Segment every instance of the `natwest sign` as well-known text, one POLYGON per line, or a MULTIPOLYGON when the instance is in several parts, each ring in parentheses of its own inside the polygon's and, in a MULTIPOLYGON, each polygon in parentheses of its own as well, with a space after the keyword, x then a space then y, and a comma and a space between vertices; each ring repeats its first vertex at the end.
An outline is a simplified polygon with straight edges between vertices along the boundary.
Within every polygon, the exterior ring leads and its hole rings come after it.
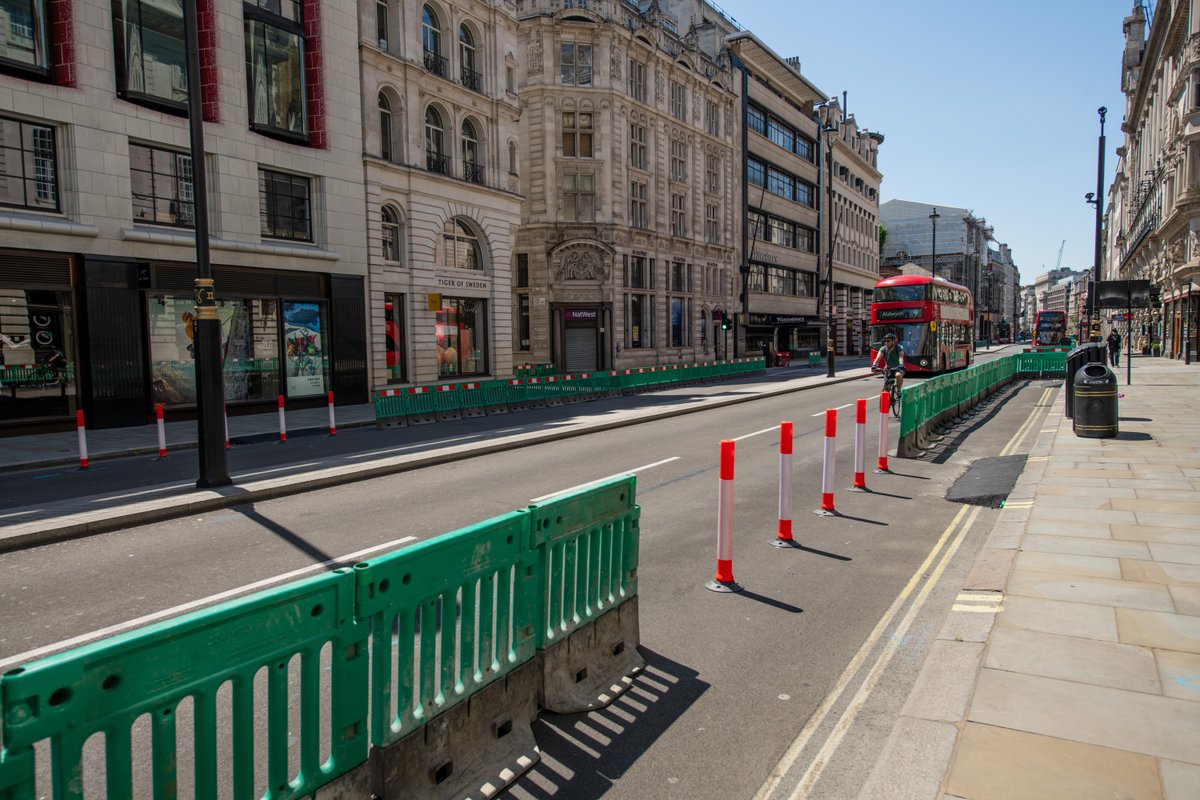
POLYGON ((566 321, 596 321, 600 313, 595 309, 565 309, 563 312, 563 319, 566 321))

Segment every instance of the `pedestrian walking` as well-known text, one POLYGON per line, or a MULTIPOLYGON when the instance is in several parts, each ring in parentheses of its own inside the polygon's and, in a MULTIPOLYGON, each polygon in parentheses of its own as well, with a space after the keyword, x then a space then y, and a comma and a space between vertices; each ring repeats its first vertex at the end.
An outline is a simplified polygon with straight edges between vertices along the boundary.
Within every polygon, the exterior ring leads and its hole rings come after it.
POLYGON ((1119 366, 1120 351, 1121 343, 1121 338, 1116 330, 1111 330, 1107 338, 1107 343, 1109 354, 1110 362, 1113 367, 1119 366))

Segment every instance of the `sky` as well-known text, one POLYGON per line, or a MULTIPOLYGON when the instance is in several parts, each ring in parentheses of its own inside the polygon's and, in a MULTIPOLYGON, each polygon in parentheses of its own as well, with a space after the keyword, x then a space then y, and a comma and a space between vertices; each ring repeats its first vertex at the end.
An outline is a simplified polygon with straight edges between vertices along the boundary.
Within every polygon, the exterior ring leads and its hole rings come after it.
POLYGON ((782 57, 799 56, 802 74, 829 97, 848 92, 847 108, 859 125, 886 136, 879 155, 882 200, 899 199, 970 209, 994 228, 995 241, 1008 244, 1025 285, 1055 266, 1064 239, 1062 266, 1089 270, 1094 262, 1095 208, 1085 202, 1085 193, 1096 192, 1101 105, 1108 108, 1105 126, 1105 193, 1112 181, 1125 106, 1120 81, 1124 47, 1123 20, 1133 9, 1133 0, 823 0, 717 0, 718 6, 782 57))

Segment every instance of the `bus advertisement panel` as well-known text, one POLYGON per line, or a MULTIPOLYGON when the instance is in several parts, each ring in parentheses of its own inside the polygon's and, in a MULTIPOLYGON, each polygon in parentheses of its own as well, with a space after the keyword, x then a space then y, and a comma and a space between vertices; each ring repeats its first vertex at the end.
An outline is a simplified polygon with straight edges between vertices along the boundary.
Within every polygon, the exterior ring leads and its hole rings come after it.
POLYGON ((875 286, 871 308, 871 356, 873 360, 885 334, 894 333, 905 351, 907 370, 911 373, 932 373, 968 367, 972 361, 974 334, 972 296, 966 288, 943 279, 922 275, 902 275, 879 281, 875 286))

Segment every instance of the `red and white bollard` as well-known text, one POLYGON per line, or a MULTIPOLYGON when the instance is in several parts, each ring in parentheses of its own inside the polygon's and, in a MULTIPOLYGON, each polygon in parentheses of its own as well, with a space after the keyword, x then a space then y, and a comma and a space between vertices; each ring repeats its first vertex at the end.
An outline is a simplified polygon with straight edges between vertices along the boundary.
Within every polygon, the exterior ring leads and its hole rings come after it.
POLYGON ((889 392, 885 391, 880 394, 880 411, 878 453, 878 465, 874 472, 881 474, 887 474, 891 472, 888 465, 888 420, 891 398, 889 392))
POLYGON ((854 454, 854 480, 850 491, 863 492, 868 491, 865 479, 865 458, 866 436, 867 399, 857 399, 856 405, 855 449, 854 454))
POLYGON ((780 426, 779 500, 779 518, 777 536, 772 545, 779 547, 793 547, 795 543, 792 533, 792 494, 793 472, 793 423, 785 420, 780 426))
POLYGON ((284 399, 283 395, 278 395, 278 413, 279 425, 280 443, 285 443, 287 440, 285 410, 284 399))
POLYGON ((735 442, 731 440, 721 440, 720 447, 719 489, 717 516, 717 567, 714 579, 706 583, 706 588, 718 592, 737 592, 743 588, 734 581, 732 566, 733 552, 733 487, 735 442))
POLYGON ((165 458, 167 455, 163 406, 161 403, 156 403, 155 407, 159 454, 159 458, 165 458))
POLYGON ((76 410, 77 435, 79 451, 80 469, 87 469, 89 465, 85 427, 85 420, 83 410, 76 410))
POLYGON ((332 391, 327 392, 328 404, 329 428, 329 435, 332 436, 336 435, 336 429, 334 403, 334 396, 332 391))
POLYGON ((836 429, 837 413, 836 409, 827 409, 825 415, 826 422, 825 429, 823 468, 822 479, 822 496, 821 507, 814 512, 822 516, 833 516, 837 514, 834 504, 834 481, 836 450, 836 429))
POLYGON ((230 443, 227 412, 227 406, 223 405, 223 419, 224 423, 225 445, 226 450, 230 448, 230 443))

